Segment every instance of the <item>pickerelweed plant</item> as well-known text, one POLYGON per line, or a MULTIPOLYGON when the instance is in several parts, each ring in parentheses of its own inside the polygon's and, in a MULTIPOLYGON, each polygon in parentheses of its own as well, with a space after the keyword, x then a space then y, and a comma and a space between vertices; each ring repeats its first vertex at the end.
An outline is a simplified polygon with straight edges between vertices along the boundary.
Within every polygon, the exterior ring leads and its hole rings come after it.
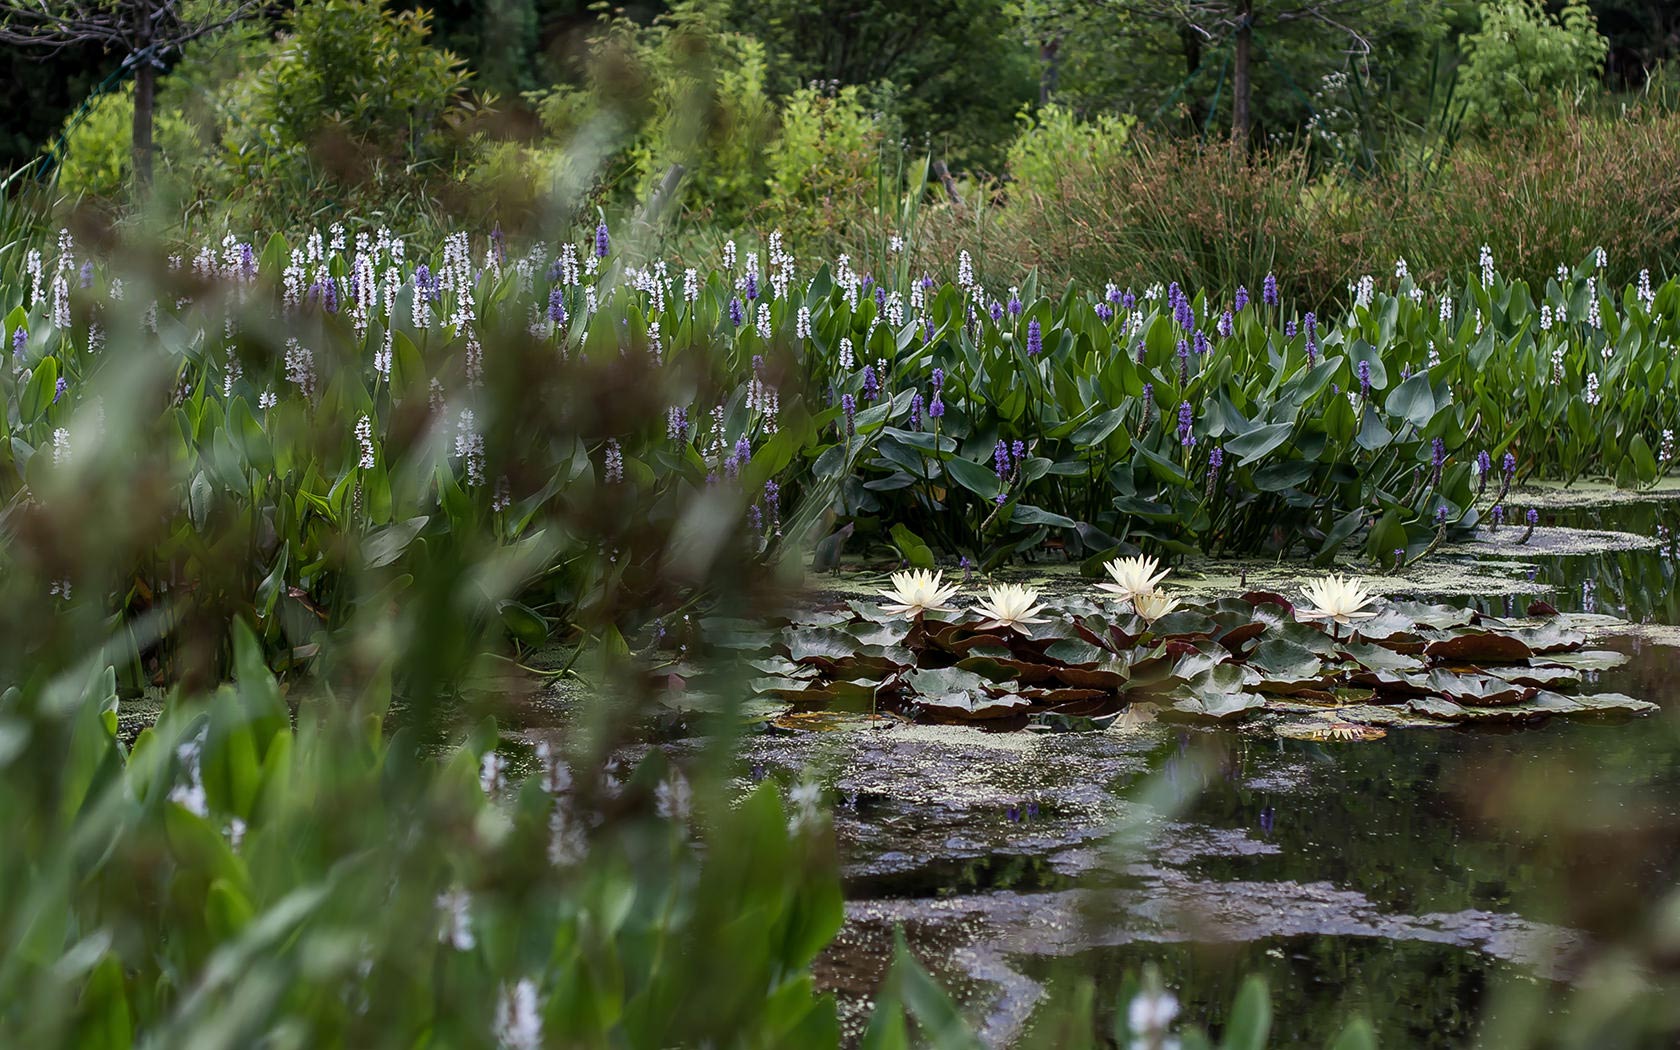
MULTIPOLYGON (((682 606, 723 547, 763 562, 805 551, 829 522, 835 547, 890 542, 913 567, 960 555, 982 570, 1047 549, 1086 559, 1088 572, 1138 543, 1166 552, 1299 552, 1328 560, 1355 542, 1383 569, 1415 560, 1446 539, 1497 526, 1518 479, 1603 474, 1635 486, 1673 470, 1680 372, 1673 353, 1680 286, 1643 279, 1613 295, 1596 257, 1563 269, 1543 290, 1502 281, 1487 258, 1456 287, 1355 285, 1351 309, 1335 320, 1291 313, 1262 274, 1259 289, 1068 289, 1052 300, 1030 278, 1001 297, 984 289, 965 257, 949 282, 916 270, 903 246, 882 274, 860 273, 846 256, 812 268, 793 259, 773 234, 758 251, 728 243, 714 267, 634 258, 602 225, 565 244, 512 249, 500 235, 417 247, 386 231, 322 230, 298 242, 226 240, 147 265, 82 251, 71 239, 9 251, 0 263, 0 308, 12 367, 0 371, 9 441, 0 446, 0 496, 17 507, 6 527, 14 538, 41 501, 74 499, 106 433, 123 433, 134 505, 99 509, 156 522, 148 542, 81 564, 46 545, 6 548, 49 582, 47 599, 136 615, 167 606, 167 638, 180 639, 195 615, 219 624, 229 609, 249 614, 268 648, 307 661, 314 633, 347 622, 346 571, 403 572, 440 552, 510 552, 519 582, 495 613, 514 640, 534 646, 597 606, 628 627, 682 606), (206 557, 212 544, 244 550, 238 563, 206 557), (683 516, 697 492, 717 514, 683 516), (681 532, 683 557, 653 559, 681 532)), ((167 674, 171 651, 133 642, 124 680, 167 674)))

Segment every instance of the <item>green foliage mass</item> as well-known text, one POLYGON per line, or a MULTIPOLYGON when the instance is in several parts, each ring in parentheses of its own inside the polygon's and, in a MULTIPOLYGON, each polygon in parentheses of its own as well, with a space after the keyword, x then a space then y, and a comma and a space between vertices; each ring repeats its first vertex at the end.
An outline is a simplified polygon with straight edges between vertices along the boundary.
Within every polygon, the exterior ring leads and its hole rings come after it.
POLYGON ((1481 5, 1481 28, 1463 39, 1464 63, 1459 87, 1474 120, 1491 127, 1511 127, 1534 123, 1547 107, 1557 102, 1562 92, 1583 89, 1602 72, 1608 43, 1598 31, 1595 16, 1585 0, 1570 0, 1555 17, 1539 0, 1495 0, 1481 5))
MULTIPOLYGON (((127 191, 132 175, 134 85, 126 83, 120 90, 96 97, 72 129, 67 123, 66 145, 59 163, 59 188, 68 194, 118 199, 127 191)), ((204 149, 195 127, 181 113, 166 109, 159 114, 154 131, 154 146, 161 160, 160 168, 190 167, 201 159, 204 149)), ((163 169, 158 176, 170 179, 171 173, 163 169)))
POLYGON ((814 83, 830 87, 860 86, 892 99, 889 108, 916 149, 928 145, 956 167, 998 168, 1011 134, 1014 114, 1035 95, 1037 76, 1032 52, 1015 30, 1007 11, 997 0, 937 0, 909 5, 891 0, 844 0, 838 3, 815 0, 738 0, 729 8, 730 23, 764 43, 770 59, 771 89, 780 97, 814 83))
POLYGON ((1124 154, 1135 118, 1102 113, 1089 121, 1082 121, 1070 110, 1054 103, 1035 112, 1023 111, 1020 131, 1008 148, 1008 169, 1013 179, 1012 192, 1055 197, 1068 185, 1091 182, 1113 168, 1124 154))

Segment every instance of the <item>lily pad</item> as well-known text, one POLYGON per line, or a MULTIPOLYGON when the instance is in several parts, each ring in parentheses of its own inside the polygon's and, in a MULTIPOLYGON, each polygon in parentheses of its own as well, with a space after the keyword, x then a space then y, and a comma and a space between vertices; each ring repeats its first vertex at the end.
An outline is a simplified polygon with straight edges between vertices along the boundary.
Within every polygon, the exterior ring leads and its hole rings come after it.
POLYGON ((1323 674, 1324 664, 1321 657, 1300 644, 1281 638, 1270 638, 1257 645, 1246 662, 1259 672, 1265 682, 1300 683, 1315 681, 1323 674))
POLYGON ((903 680, 915 692, 925 697, 931 697, 960 691, 981 692, 991 683, 974 672, 956 667, 939 668, 939 669, 911 671, 903 680))
POLYGON ((1462 705, 1501 706, 1521 703, 1533 698, 1537 691, 1534 687, 1518 685, 1490 675, 1457 673, 1438 668, 1428 672, 1427 681, 1430 692, 1462 705))
POLYGON ((819 660, 833 662, 851 658, 858 653, 861 643, 849 633, 838 629, 826 627, 790 627, 783 632, 782 641, 788 650, 789 658, 796 663, 805 663, 819 660))
POLYGON ((1485 664, 1512 663, 1525 660, 1533 653, 1527 644, 1514 637, 1486 631, 1467 631, 1449 637, 1429 642, 1424 649, 1425 654, 1437 660, 1485 664))
POLYGON ((1341 652, 1354 661, 1363 669, 1373 671, 1410 672, 1421 671, 1425 663, 1415 657, 1378 645, 1366 642, 1349 642, 1341 645, 1341 652))
POLYGON ((1578 650, 1585 644, 1586 637, 1583 632, 1569 628, 1558 622, 1552 621, 1536 626, 1520 628, 1513 632, 1513 636, 1528 646, 1536 654, 1547 654, 1578 650))
POLYGON ((1544 659, 1546 664, 1571 668, 1583 671, 1601 671, 1621 666, 1629 661, 1629 657, 1622 653, 1606 650, 1585 650, 1577 652, 1548 654, 1544 659))
POLYGON ((1659 710, 1659 705, 1618 693, 1602 693, 1576 696, 1569 698, 1579 705, 1583 713, 1602 715, 1627 714, 1645 714, 1659 710))
POLYGON ((944 722, 988 721, 1024 714, 1032 708, 1032 702, 1014 693, 995 696, 964 689, 933 696, 924 696, 917 702, 924 720, 944 722))
POLYGON ((1257 694, 1248 692, 1200 695, 1174 701, 1169 708, 1161 713, 1161 717, 1168 718, 1179 716, 1192 720, 1231 721, 1263 710, 1266 705, 1265 699, 1257 694))
POLYGON ((1051 669, 1053 676, 1059 681, 1075 687, 1114 690, 1126 685, 1130 680, 1130 665, 1125 659, 1111 659, 1092 667, 1059 667, 1051 669))

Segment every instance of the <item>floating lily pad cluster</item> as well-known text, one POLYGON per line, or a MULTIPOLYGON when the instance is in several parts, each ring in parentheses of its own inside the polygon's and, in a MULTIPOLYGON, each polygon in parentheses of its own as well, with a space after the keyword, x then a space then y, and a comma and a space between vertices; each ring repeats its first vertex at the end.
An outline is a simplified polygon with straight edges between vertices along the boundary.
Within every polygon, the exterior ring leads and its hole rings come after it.
POLYGON ((1041 623, 997 628, 979 611, 930 612, 910 619, 860 601, 786 627, 754 666, 756 693, 807 710, 839 707, 886 711, 922 722, 977 723, 1000 729, 1077 719, 1104 721, 1124 712, 1129 723, 1148 712, 1165 719, 1224 723, 1270 714, 1295 717, 1277 728, 1286 735, 1354 739, 1381 735, 1380 727, 1528 721, 1556 715, 1643 714, 1656 705, 1615 693, 1587 690, 1592 673, 1626 661, 1620 653, 1586 650, 1586 636, 1567 615, 1535 620, 1501 619, 1458 608, 1407 602, 1390 603, 1352 628, 1302 622, 1289 598, 1271 592, 1254 592, 1146 620, 1124 607, 1074 599, 1043 612, 1041 623))

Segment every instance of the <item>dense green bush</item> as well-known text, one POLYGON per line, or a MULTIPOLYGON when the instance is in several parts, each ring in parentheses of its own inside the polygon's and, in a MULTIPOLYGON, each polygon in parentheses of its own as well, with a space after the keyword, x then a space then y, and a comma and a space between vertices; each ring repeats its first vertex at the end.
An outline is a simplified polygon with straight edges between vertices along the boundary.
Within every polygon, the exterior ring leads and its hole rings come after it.
POLYGON ((776 116, 765 89, 765 59, 762 45, 752 38, 723 29, 715 4, 700 0, 682 0, 646 26, 622 15, 604 14, 591 43, 587 80, 582 86, 561 86, 534 97, 552 145, 562 156, 562 185, 569 189, 603 189, 619 205, 628 208, 651 193, 674 163, 685 168, 685 197, 691 207, 721 222, 735 222, 763 198, 765 150, 776 116))
POLYGON ((1463 40, 1464 62, 1458 87, 1472 120, 1493 129, 1529 126, 1557 104, 1565 91, 1589 90, 1602 71, 1608 43, 1598 31, 1596 18, 1585 0, 1569 0, 1555 18, 1540 0, 1494 0, 1481 4, 1481 27, 1463 40))
POLYGON ((384 0, 310 0, 287 13, 281 37, 266 63, 233 82, 225 102, 216 182, 229 197, 230 219, 239 224, 291 225, 320 207, 383 213, 414 197, 428 197, 455 176, 474 107, 468 93, 470 75, 455 56, 427 45, 428 17, 421 11, 388 11, 384 0))
POLYGON ((1020 132, 1010 145, 1007 158, 1011 195, 1061 196, 1069 187, 1098 177, 1121 162, 1136 118, 1126 115, 1101 114, 1090 120, 1081 120, 1069 109, 1053 104, 1034 112, 1022 112, 1020 132))
MULTIPOLYGON (((59 188, 71 197, 84 195, 113 201, 121 199, 130 188, 133 154, 133 84, 93 99, 78 121, 76 114, 67 120, 65 146, 59 162, 57 175, 59 188)), ((165 108, 158 112, 154 132, 154 145, 160 160, 156 178, 173 181, 204 160, 204 147, 194 126, 180 113, 165 108)))

